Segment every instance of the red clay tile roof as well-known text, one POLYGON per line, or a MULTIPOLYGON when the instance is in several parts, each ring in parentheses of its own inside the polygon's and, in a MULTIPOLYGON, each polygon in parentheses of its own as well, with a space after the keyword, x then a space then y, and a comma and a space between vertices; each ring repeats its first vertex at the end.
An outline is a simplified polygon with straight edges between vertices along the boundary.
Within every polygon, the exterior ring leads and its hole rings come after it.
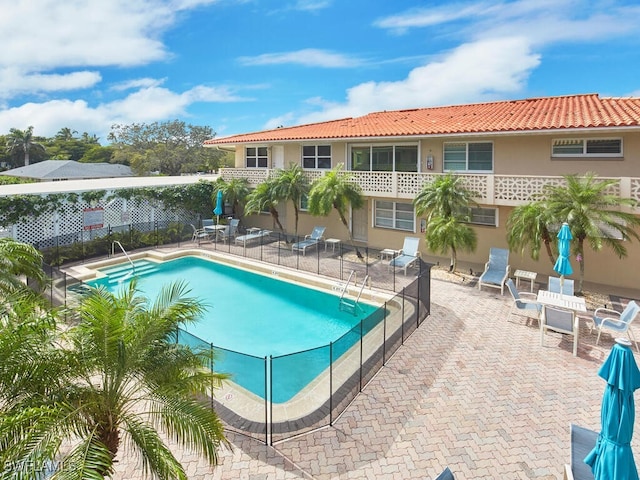
POLYGON ((640 127, 640 98, 601 98, 596 94, 568 96, 540 98, 393 111, 375 112, 364 116, 237 135, 207 140, 204 145, 226 145, 244 143, 322 139, 343 139, 377 137, 421 136, 456 134, 536 131, 583 128, 622 127, 640 127))

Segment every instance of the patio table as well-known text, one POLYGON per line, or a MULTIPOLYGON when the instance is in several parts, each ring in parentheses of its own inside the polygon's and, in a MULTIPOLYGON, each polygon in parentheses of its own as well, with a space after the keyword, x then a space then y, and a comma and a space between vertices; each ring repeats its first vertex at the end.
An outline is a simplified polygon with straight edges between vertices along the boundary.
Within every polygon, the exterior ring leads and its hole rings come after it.
POLYGON ((580 313, 587 313, 586 303, 584 298, 570 295, 566 295, 546 290, 539 290, 537 297, 537 302, 543 305, 548 305, 573 310, 580 313))

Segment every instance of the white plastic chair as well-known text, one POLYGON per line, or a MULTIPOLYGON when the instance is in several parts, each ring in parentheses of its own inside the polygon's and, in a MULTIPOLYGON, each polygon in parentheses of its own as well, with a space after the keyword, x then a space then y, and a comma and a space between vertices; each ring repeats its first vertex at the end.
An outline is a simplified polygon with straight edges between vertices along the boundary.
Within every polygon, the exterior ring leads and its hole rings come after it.
POLYGON ((598 329, 598 333, 596 341, 597 346, 603 329, 607 329, 612 331, 619 335, 626 334, 630 341, 634 343, 638 352, 640 352, 636 341, 630 328, 632 322, 638 315, 640 308, 635 301, 630 301, 622 312, 602 307, 595 310, 590 332, 592 332, 594 327, 598 329))
POLYGON ((550 276, 548 279, 548 291, 559 293, 566 295, 574 296, 574 280, 565 278, 562 281, 560 277, 554 277, 550 276))
POLYGON ((210 239, 209 235, 208 231, 207 233, 204 229, 198 229, 194 226, 196 225, 191 224, 192 230, 193 228, 192 242, 197 243, 202 240, 208 240, 210 239))
POLYGON ((574 339, 573 344, 573 356, 577 356, 579 321, 573 310, 567 310, 547 305, 543 305, 540 323, 541 337, 541 345, 544 346, 544 339, 546 331, 549 330, 564 334, 573 335, 574 339))
POLYGON ((513 280, 509 278, 506 282, 507 287, 512 296, 513 300, 510 315, 520 315, 529 318, 534 318, 539 321, 542 308, 541 304, 537 302, 535 294, 528 292, 518 292, 513 280))

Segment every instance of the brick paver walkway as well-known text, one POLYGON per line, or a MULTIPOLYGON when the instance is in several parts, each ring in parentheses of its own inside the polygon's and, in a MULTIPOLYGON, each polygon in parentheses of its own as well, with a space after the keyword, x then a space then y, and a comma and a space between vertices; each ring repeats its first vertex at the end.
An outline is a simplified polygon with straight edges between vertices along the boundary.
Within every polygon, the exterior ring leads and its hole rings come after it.
MULTIPOLYGON (((389 361, 334 425, 270 447, 249 438, 229 432, 228 437, 234 449, 220 451, 220 466, 210 467, 196 455, 176 447, 174 451, 185 467, 191 480, 218 479, 426 479, 433 478, 448 464, 458 479, 561 479, 563 464, 569 461, 569 424, 574 423, 599 431, 600 404, 605 382, 597 376, 597 370, 610 351, 614 339, 604 333, 599 346, 595 346, 595 334, 590 335, 586 319, 581 320, 578 358, 572 356, 572 340, 553 333, 545 335, 545 346, 541 346, 538 325, 518 316, 509 318, 510 295, 433 279, 432 284, 432 314, 389 361)), ((114 480, 143 478, 135 459, 124 454, 120 458, 114 480)), ((637 459, 640 446, 638 431, 632 444, 637 459)))

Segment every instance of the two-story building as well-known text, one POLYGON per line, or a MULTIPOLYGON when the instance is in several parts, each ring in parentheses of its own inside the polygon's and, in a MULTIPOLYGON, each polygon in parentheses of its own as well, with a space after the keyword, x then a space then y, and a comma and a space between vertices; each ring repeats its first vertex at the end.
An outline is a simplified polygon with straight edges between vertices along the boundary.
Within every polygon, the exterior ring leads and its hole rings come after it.
MULTIPOLYGON (((563 175, 595 172, 599 177, 616 179, 613 194, 640 201, 640 98, 603 98, 596 94, 588 94, 371 113, 364 116, 237 135, 209 140, 206 146, 235 150, 235 168, 222 170, 222 178, 247 177, 253 187, 266 179, 273 170, 298 162, 312 180, 339 164, 351 171, 366 197, 365 208, 352 212, 350 222, 355 239, 376 248, 400 248, 406 235, 423 235, 426 221, 416 216, 412 202, 425 183, 445 172, 453 172, 464 177, 466 186, 477 193, 478 208, 473 208, 471 221, 478 234, 478 247, 473 254, 458 254, 459 261, 477 269, 486 261, 490 246, 507 247, 505 222, 514 207, 534 200, 547 184, 562 185, 563 175)), ((585 281, 632 289, 640 288, 640 244, 627 241, 628 256, 620 260, 607 246, 598 252, 585 250, 585 281)), ((530 259, 528 253, 510 252, 511 272, 518 268, 532 270, 544 275, 553 274, 552 265, 543 253, 537 262, 530 259)), ((298 231, 308 233, 317 223, 327 226, 326 236, 342 238, 346 235, 336 215, 322 220, 307 214, 303 210, 298 231)), ((293 231, 293 217, 290 204, 279 207, 280 219, 289 231, 293 231)), ((250 221, 262 226, 269 226, 270 218, 255 216, 250 221)), ((421 242, 421 250, 426 258, 437 258, 421 242)), ((637 207, 632 213, 640 214, 637 207)))

